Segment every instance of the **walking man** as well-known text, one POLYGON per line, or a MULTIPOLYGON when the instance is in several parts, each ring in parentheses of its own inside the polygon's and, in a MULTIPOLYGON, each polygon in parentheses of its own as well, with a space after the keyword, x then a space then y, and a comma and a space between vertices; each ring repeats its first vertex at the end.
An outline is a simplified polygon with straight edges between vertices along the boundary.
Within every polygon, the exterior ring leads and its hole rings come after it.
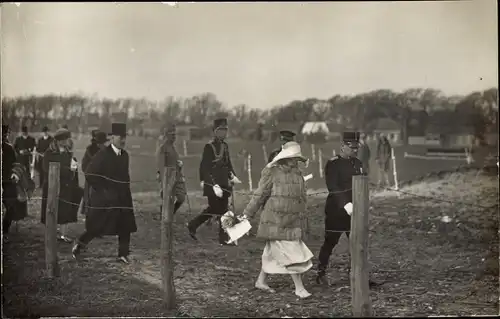
POLYGON ((30 165, 32 158, 32 153, 36 145, 36 141, 32 136, 28 135, 28 130, 27 126, 22 126, 22 134, 16 138, 14 144, 14 148, 19 156, 18 157, 18 162, 25 166, 27 172, 30 172, 30 165))
MULTIPOLYGON (((182 171, 183 162, 179 159, 179 155, 175 147, 176 135, 176 125, 172 123, 167 125, 163 142, 158 148, 156 152, 157 160, 157 179, 160 184, 160 196, 163 200, 164 192, 162 187, 164 172, 166 167, 176 167, 176 180, 173 189, 175 196, 174 215, 186 199, 186 191, 185 180, 182 171)), ((160 212, 162 209, 162 205, 160 205, 160 212)))
POLYGON ((280 148, 273 150, 270 154, 268 159, 268 163, 272 162, 272 161, 277 154, 282 150, 282 147, 285 143, 296 140, 295 139, 295 135, 296 135, 294 132, 286 130, 282 130, 278 133, 280 134, 279 139, 280 137, 281 146, 280 148))
POLYGON ((92 190, 89 202, 90 207, 85 220, 86 231, 81 235, 72 249, 73 257, 77 259, 82 249, 93 239, 101 235, 106 236, 118 236, 118 260, 123 263, 129 263, 129 250, 131 233, 137 232, 137 228, 133 208, 132 197, 130 188, 129 157, 128 153, 123 149, 126 141, 126 123, 112 123, 111 144, 96 153, 86 170, 86 179, 92 190))
POLYGON ((208 200, 208 206, 203 212, 188 223, 188 230, 191 237, 197 241, 196 232, 197 228, 213 216, 218 216, 219 222, 219 244, 223 245, 227 245, 228 236, 222 228, 220 221, 220 217, 228 211, 228 199, 232 194, 232 183, 239 183, 239 179, 236 177, 231 163, 228 144, 224 141, 227 135, 228 126, 225 118, 215 119, 213 125, 214 139, 205 145, 200 166, 200 174, 201 184, 203 188, 203 196, 206 196, 208 200))
POLYGON ((42 130, 43 134, 42 137, 39 138, 37 142, 36 148, 35 169, 38 171, 39 175, 39 186, 41 189, 44 183, 43 164, 43 155, 45 152, 49 147, 52 141, 53 137, 49 134, 49 130, 47 126, 44 126, 42 130))
POLYGON ((353 207, 352 202, 352 176, 361 174, 362 164, 360 160, 356 157, 359 146, 359 132, 344 132, 342 141, 340 154, 334 157, 327 162, 325 169, 325 177, 327 188, 330 193, 327 198, 325 209, 325 237, 324 242, 320 250, 319 257, 318 273, 316 279, 317 284, 329 284, 326 274, 330 256, 334 248, 337 244, 344 231, 349 239, 351 224, 351 216, 353 207))

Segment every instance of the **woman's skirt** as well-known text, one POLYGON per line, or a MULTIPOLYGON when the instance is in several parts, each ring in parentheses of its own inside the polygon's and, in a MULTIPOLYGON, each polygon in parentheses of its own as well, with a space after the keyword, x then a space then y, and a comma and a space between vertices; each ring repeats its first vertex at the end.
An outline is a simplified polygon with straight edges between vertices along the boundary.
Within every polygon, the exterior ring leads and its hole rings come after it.
POLYGON ((312 260, 313 254, 301 240, 293 241, 279 240, 267 241, 262 257, 262 267, 264 272, 270 274, 300 274, 305 272, 312 267, 312 260))

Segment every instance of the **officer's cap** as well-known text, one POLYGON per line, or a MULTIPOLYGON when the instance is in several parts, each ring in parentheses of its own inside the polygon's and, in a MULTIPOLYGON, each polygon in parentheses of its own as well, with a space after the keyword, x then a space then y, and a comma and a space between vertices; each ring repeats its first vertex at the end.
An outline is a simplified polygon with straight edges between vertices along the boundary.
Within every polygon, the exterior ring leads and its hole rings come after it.
POLYGON ((359 146, 360 132, 355 132, 352 131, 348 132, 344 132, 343 135, 343 142, 349 146, 354 147, 355 147, 359 146))
POLYGON ((296 134, 294 132, 287 130, 282 130, 278 133, 280 133, 280 138, 283 140, 289 141, 293 141, 296 134))
POLYGON ((219 119, 215 119, 213 123, 213 129, 214 131, 218 129, 228 129, 228 123, 226 118, 217 118, 219 119))

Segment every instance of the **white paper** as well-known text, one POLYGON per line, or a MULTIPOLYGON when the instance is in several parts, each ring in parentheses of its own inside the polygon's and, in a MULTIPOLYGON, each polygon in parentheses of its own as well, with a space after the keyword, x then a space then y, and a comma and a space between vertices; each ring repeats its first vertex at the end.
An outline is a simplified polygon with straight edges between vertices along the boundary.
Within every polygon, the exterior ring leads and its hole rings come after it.
POLYGON ((305 176, 304 177, 304 181, 308 181, 308 180, 313 178, 313 174, 309 174, 305 176))
POLYGON ((217 197, 221 198, 223 194, 223 192, 219 185, 215 185, 213 188, 214 192, 217 197))
POLYGON ((226 229, 226 233, 228 234, 230 238, 227 242, 228 243, 236 242, 239 239, 249 232, 251 228, 251 223, 247 220, 245 220, 237 224, 232 227, 226 229))
POLYGON ((344 208, 349 215, 351 215, 353 210, 353 204, 350 202, 348 203, 344 206, 344 208))

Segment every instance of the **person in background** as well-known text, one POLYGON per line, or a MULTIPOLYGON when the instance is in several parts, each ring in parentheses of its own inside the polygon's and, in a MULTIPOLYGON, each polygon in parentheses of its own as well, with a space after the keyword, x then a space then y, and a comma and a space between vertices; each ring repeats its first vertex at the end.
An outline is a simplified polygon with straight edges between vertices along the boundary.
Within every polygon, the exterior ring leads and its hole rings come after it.
POLYGON ((219 220, 219 245, 234 245, 233 243, 228 244, 228 235, 223 229, 219 218, 228 211, 228 200, 232 193, 232 184, 239 181, 235 174, 230 158, 229 147, 225 140, 226 139, 228 127, 226 118, 215 119, 213 125, 214 139, 205 145, 203 152, 199 170, 201 183, 200 183, 203 188, 203 196, 206 196, 208 200, 208 207, 202 211, 202 213, 190 221, 187 226, 189 234, 194 240, 197 240, 196 235, 197 228, 207 221, 213 216, 217 216, 219 220))
POLYGON ((379 170, 378 179, 378 187, 382 187, 385 182, 386 187, 390 187, 389 175, 390 163, 391 158, 392 148, 389 141, 386 136, 381 134, 378 140, 376 157, 376 161, 378 165, 378 172, 379 170))
POLYGON ((258 188, 254 193, 239 219, 242 220, 254 217, 257 212, 262 209, 257 233, 257 237, 267 240, 262 256, 262 269, 255 284, 256 288, 272 293, 276 292, 267 285, 267 274, 290 274, 295 285, 295 294, 300 298, 306 298, 312 295, 304 287, 301 275, 312 267, 312 253, 302 240, 305 230, 305 218, 307 198, 304 178, 298 165, 299 161, 305 162, 306 158, 302 157, 300 145, 293 141, 284 144, 282 149, 262 171, 258 188))
MULTIPOLYGON (((97 130, 93 130, 92 135, 91 144, 87 146, 85 153, 82 160, 82 170, 84 174, 87 172, 87 169, 93 158, 98 151, 106 147, 105 145, 109 140, 105 132, 101 132, 97 130)), ((85 179, 83 197, 81 202, 81 206, 79 210, 85 216, 88 209, 89 201, 92 190, 88 183, 85 179)))
POLYGON ((33 152, 36 145, 36 142, 34 138, 28 134, 28 130, 27 126, 22 126, 22 131, 21 135, 16 138, 14 144, 14 148, 18 155, 18 162, 23 165, 24 165, 27 172, 30 172, 30 164, 32 160, 33 152))
POLYGON ((61 128, 56 131, 52 142, 49 147, 45 152, 43 158, 43 163, 44 183, 42 189, 42 198, 41 221, 44 225, 46 221, 49 187, 49 181, 48 179, 50 166, 49 162, 56 162, 60 163, 60 174, 59 181, 60 185, 59 192, 58 209, 57 224, 60 225, 60 232, 58 239, 71 244, 72 239, 68 237, 68 224, 78 222, 78 212, 79 204, 83 195, 83 190, 80 190, 78 176, 78 166, 70 151, 69 146, 70 132, 63 128, 61 128))
POLYGON ((42 156, 46 150, 47 150, 53 139, 53 137, 49 134, 49 130, 47 126, 44 126, 42 130, 42 136, 38 139, 36 149, 35 168, 38 172, 39 176, 39 186, 41 189, 44 183, 43 164, 43 156, 42 156))
POLYGON ((9 125, 2 125, 2 195, 2 202, 5 208, 5 213, 2 222, 2 232, 4 243, 9 241, 8 235, 10 227, 13 221, 18 221, 27 217, 27 197, 30 197, 34 189, 34 185, 29 176, 29 172, 25 171, 24 165, 18 163, 16 152, 8 139, 9 133, 9 125))
POLYGON ((275 156, 282 150, 282 146, 286 143, 292 141, 296 140, 295 139, 296 134, 293 132, 286 130, 281 130, 279 133, 279 138, 281 143, 281 147, 272 151, 269 156, 268 161, 268 163, 272 162, 275 156))
POLYGON ((137 226, 133 206, 132 196, 130 186, 130 177, 129 154, 124 149, 127 136, 126 123, 112 123, 111 131, 111 144, 96 153, 87 167, 85 177, 93 191, 89 199, 89 208, 86 214, 85 225, 85 231, 78 239, 72 249, 73 258, 77 259, 81 252, 88 244, 93 239, 100 236, 118 236, 118 261, 125 264, 129 263, 131 233, 137 232, 137 226))
MULTIPOLYGON (((175 147, 176 135, 176 124, 171 123, 166 126, 165 136, 162 143, 158 148, 156 152, 157 168, 157 179, 160 184, 160 196, 163 200, 164 192, 162 187, 163 179, 163 175, 166 167, 176 167, 176 178, 173 190, 175 196, 174 211, 174 215, 184 202, 187 194, 186 189, 185 180, 182 171, 183 162, 180 160, 179 155, 175 147)), ((160 213, 162 209, 162 205, 160 205, 160 213)))
POLYGON ((370 158, 371 154, 370 149, 366 141, 366 134, 362 133, 361 132, 359 143, 358 158, 362 163, 362 172, 363 174, 368 176, 369 174, 369 170, 370 158))
POLYGON ((69 131, 67 132, 70 132, 70 137, 68 141, 68 146, 71 153, 73 156, 74 146, 74 142, 72 138, 71 137, 71 131, 69 129, 67 124, 65 124, 61 127, 63 128, 69 131))

